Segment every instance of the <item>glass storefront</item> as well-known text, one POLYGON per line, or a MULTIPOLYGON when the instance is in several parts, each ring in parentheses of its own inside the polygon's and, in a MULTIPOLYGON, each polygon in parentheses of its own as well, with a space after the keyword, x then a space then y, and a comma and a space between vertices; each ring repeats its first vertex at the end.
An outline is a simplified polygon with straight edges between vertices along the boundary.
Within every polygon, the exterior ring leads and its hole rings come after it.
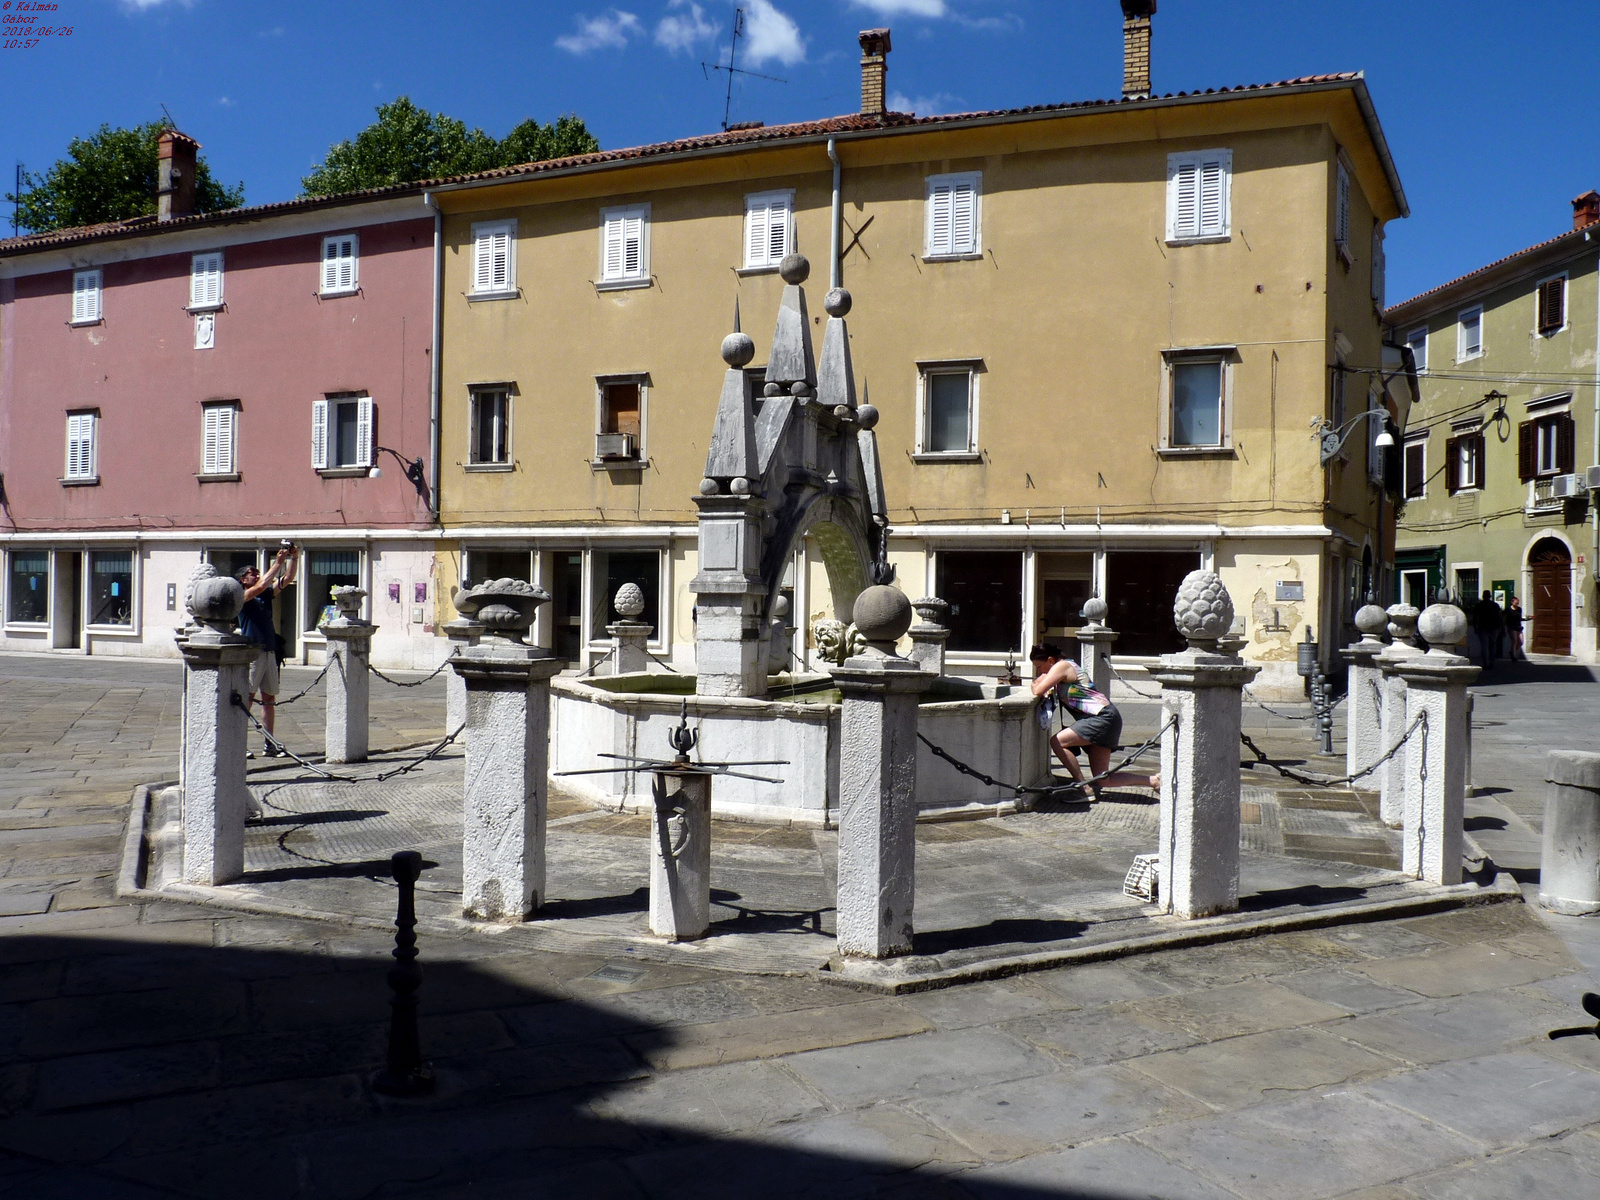
POLYGON ((939 551, 936 566, 936 594, 948 601, 951 607, 948 619, 951 635, 946 647, 952 652, 1022 652, 1026 647, 1021 647, 1023 607, 1022 602, 1023 553, 998 551, 939 551))
POLYGON ((133 614, 133 560, 132 551, 95 551, 90 554, 90 582, 88 624, 92 626, 131 626, 133 614))
POLYGON ((337 586, 359 586, 361 578, 360 552, 356 550, 313 550, 306 551, 307 566, 305 584, 307 592, 306 620, 308 631, 314 631, 323 621, 338 616, 331 599, 331 590, 337 586))
POLYGON ((592 551, 593 606, 590 636, 597 641, 606 638, 605 626, 620 619, 613 606, 616 593, 625 583, 632 582, 642 590, 645 600, 644 612, 634 619, 651 625, 654 630, 651 641, 658 640, 662 634, 659 623, 660 552, 655 550, 592 551))
POLYGON ((487 581, 509 578, 532 583, 531 556, 528 550, 473 549, 466 552, 466 582, 469 587, 487 581))
POLYGON ((14 551, 9 552, 8 606, 6 620, 16 623, 44 623, 48 620, 49 586, 49 551, 14 551))

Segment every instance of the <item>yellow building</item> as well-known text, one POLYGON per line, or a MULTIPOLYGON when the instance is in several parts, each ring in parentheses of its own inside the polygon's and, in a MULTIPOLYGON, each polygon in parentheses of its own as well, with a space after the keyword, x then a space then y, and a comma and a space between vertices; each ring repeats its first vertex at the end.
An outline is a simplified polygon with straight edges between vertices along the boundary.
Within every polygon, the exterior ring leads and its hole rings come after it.
MULTIPOLYGON (((1170 604, 1180 578, 1200 564, 1218 569, 1233 594, 1264 695, 1295 689, 1293 644, 1312 625, 1330 654, 1393 541, 1369 464, 1367 406, 1380 404, 1383 224, 1408 210, 1362 76, 1336 75, 1210 92, 1142 98, 1138 78, 1123 99, 924 119, 881 109, 888 31, 863 33, 863 113, 515 167, 436 186, 429 199, 443 214, 439 596, 465 577, 529 577, 552 592, 535 637, 577 662, 604 654, 610 597, 626 579, 644 587, 658 656, 692 670, 696 495, 725 367, 717 350, 738 312, 758 351, 750 373, 756 393, 782 285, 775 267, 791 251, 810 258, 813 321, 831 273, 852 292, 851 330, 858 384, 882 414, 878 431, 899 582, 913 596, 936 594, 952 603, 950 660, 961 673, 990 675, 1037 639, 1070 637, 1090 592, 1106 596, 1124 667, 1174 647, 1170 604), (1355 423, 1343 453, 1323 468, 1314 422, 1355 423)), ((812 546, 797 555, 792 582, 800 656, 808 620, 833 615, 812 546)))

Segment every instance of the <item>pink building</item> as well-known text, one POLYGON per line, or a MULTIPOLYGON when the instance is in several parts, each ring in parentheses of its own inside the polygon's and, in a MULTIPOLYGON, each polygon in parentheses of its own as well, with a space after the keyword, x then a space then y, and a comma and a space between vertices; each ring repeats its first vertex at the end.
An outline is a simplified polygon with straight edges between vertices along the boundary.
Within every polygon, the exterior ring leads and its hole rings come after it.
MULTIPOLYGON (((249 561, 267 562, 285 537, 299 547, 299 583, 279 598, 278 627, 299 662, 321 658, 317 622, 333 585, 353 582, 369 589, 378 665, 431 665, 445 652, 433 633, 434 332, 435 214, 415 186, 187 216, 181 187, 166 186, 157 217, 0 241, 0 613, 0 649, 173 656, 187 579, 203 559, 230 573, 249 561)), ((163 180, 192 179, 193 141, 169 134, 178 170, 163 159, 163 180)))

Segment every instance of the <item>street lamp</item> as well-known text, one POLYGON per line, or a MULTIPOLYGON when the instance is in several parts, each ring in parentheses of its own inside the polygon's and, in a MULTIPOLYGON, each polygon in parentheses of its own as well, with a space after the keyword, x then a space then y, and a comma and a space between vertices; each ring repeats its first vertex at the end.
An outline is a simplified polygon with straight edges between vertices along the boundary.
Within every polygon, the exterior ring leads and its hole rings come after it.
MULTIPOLYGON (((1325 466, 1342 451, 1344 445, 1359 423, 1365 419, 1375 417, 1387 420, 1388 414, 1385 409, 1378 408, 1367 410, 1350 419, 1343 426, 1337 427, 1323 417, 1314 418, 1311 425, 1321 439, 1321 465, 1325 466)), ((1373 443, 1375 448, 1388 449, 1396 444, 1386 425, 1378 434, 1373 443)))
MULTIPOLYGON (((430 501, 431 494, 426 478, 423 458, 408 459, 389 447, 375 446, 374 451, 392 454, 402 464, 406 477, 412 484, 425 503, 430 501)), ((375 464, 369 469, 368 477, 375 479, 382 478, 382 468, 375 464)))

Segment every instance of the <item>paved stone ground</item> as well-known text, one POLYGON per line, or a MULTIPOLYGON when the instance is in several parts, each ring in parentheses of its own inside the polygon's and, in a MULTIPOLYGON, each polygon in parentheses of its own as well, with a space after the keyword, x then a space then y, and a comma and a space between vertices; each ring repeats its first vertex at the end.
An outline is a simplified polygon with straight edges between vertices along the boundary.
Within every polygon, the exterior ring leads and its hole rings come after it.
MULTIPOLYGON (((320 923, 222 914, 189 905, 117 903, 110 890, 130 784, 170 773, 177 695, 173 665, 0 657, 0 905, 0 1057, 0 1195, 30 1197, 890 1196, 895 1197, 1358 1197, 1364 1200, 1593 1195, 1600 1187, 1600 1039, 1544 1037, 1577 1021, 1576 996, 1600 982, 1600 921, 1542 919, 1535 908, 1509 905, 1179 951, 894 999, 789 978, 747 978, 619 958, 543 953, 491 938, 425 940, 423 1043, 439 1069, 440 1093, 428 1102, 383 1101, 366 1084, 384 1049, 386 936, 320 923)), ((1499 791, 1472 804, 1477 837, 1509 863, 1537 833, 1543 791, 1540 743, 1589 748, 1600 698, 1592 679, 1538 680, 1523 670, 1481 688, 1478 782, 1499 791)), ((418 742, 437 732, 442 699, 374 689, 375 743, 418 742)))

